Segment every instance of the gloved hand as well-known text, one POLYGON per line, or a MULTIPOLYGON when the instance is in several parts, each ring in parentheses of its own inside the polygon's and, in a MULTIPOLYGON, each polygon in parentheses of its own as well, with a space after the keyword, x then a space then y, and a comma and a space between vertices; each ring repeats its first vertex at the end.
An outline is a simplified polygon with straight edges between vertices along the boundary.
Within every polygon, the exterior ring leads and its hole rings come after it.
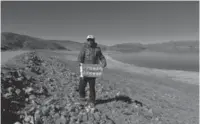
POLYGON ((102 64, 100 64, 103 69, 106 67, 102 64))
POLYGON ((83 76, 82 72, 83 73, 82 67, 82 63, 79 63, 80 71, 80 75, 81 79, 83 76))

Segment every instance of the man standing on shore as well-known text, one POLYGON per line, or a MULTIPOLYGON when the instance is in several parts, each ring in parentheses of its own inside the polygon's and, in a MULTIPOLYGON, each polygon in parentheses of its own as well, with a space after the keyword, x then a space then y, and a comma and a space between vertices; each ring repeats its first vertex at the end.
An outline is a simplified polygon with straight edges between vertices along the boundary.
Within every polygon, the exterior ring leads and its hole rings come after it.
MULTIPOLYGON (((83 64, 99 64, 99 60, 101 62, 101 66, 104 68, 105 68, 107 64, 104 56, 101 51, 100 47, 98 47, 96 42, 95 41, 95 37, 92 35, 88 35, 87 37, 87 41, 85 42, 83 47, 80 52, 78 58, 78 62, 79 60, 80 65, 83 64)), ((80 99, 81 101, 85 101, 85 88, 87 84, 88 81, 89 85, 90 91, 89 101, 90 105, 94 107, 95 105, 96 94, 95 91, 95 82, 96 78, 92 77, 80 77, 79 87, 79 91, 80 99)))

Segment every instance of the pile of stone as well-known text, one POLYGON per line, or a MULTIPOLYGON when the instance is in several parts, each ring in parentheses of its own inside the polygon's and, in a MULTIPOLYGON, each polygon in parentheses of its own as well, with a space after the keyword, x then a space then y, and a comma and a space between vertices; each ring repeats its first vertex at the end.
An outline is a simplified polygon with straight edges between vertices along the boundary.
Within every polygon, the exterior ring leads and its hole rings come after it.
POLYGON ((64 124, 85 123, 89 123, 93 124, 101 122, 102 123, 108 123, 109 119, 98 110, 89 108, 84 104, 80 104, 78 100, 78 88, 79 76, 75 73, 70 71, 65 64, 54 57, 47 57, 41 56, 36 52, 31 52, 18 57, 16 60, 16 63, 20 63, 24 65, 23 67, 13 66, 12 65, 12 69, 9 65, 2 67, 1 79, 2 83, 2 91, 1 95, 2 101, 2 123, 29 124, 64 124), (7 119, 10 117, 11 119, 7 119))
MULTIPOLYGON (((8 65, 2 67, 1 79, 2 85, 1 84, 2 93, 1 91, 2 109, 2 123, 29 124, 98 124, 113 124, 122 122, 123 123, 130 123, 138 121, 138 123, 143 122, 144 118, 147 122, 151 122, 156 124, 160 122, 159 118, 153 117, 155 116, 153 110, 145 105, 139 101, 133 101, 128 97, 124 96, 111 82, 101 79, 97 80, 96 86, 96 90, 98 97, 98 99, 102 99, 102 101, 97 100, 99 103, 104 102, 101 109, 101 105, 95 108, 90 108, 87 104, 87 102, 80 103, 78 91, 79 75, 69 70, 67 64, 59 59, 58 57, 52 56, 46 56, 42 55, 37 52, 30 52, 18 57, 15 63, 20 63, 24 65, 19 68, 19 66, 11 67, 8 65)), ((88 95, 89 90, 87 86, 86 90, 88 95)))
POLYGON ((38 105, 37 104, 37 98, 39 98, 39 96, 47 96, 48 92, 45 87, 38 83, 37 76, 44 72, 45 71, 41 67, 42 60, 37 57, 34 52, 32 53, 26 54, 26 56, 22 56, 22 57, 26 57, 26 59, 18 59, 20 60, 20 64, 23 63, 27 66, 22 67, 14 66, 11 67, 8 65, 2 67, 1 78, 1 84, 2 93, 1 91, 2 105, 2 122, 5 122, 10 123, 16 120, 20 121, 24 119, 24 115, 30 112, 28 111, 27 111, 23 113, 23 109, 30 104, 38 105), (16 118, 9 119, 7 118, 14 116, 16 118))

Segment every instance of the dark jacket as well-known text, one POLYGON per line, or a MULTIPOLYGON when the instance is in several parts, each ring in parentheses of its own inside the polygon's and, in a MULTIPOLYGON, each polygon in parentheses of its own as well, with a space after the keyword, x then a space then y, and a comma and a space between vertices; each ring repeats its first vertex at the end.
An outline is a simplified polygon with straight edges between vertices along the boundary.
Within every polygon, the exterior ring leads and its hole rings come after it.
POLYGON ((81 63, 90 64, 99 64, 99 61, 101 61, 103 67, 106 67, 107 63, 106 64, 106 60, 104 56, 101 51, 101 48, 97 46, 97 43, 94 43, 91 47, 87 42, 85 43, 84 44, 84 45, 81 50, 78 57, 78 61, 81 63))

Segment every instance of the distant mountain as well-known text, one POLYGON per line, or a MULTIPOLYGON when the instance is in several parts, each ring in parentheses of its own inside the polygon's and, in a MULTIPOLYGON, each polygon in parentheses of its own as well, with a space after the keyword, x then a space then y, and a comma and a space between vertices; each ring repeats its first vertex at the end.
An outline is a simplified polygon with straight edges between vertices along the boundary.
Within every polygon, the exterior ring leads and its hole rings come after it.
POLYGON ((57 50, 55 49, 64 50, 70 50, 65 47, 55 42, 49 42, 49 41, 38 38, 31 37, 26 35, 22 35, 8 32, 4 32, 2 33, 1 34, 1 50, 9 50, 26 49, 24 50, 31 49, 48 49, 57 50))
POLYGON ((128 52, 139 52, 145 49, 146 49, 142 44, 138 43, 123 43, 121 44, 117 44, 109 47, 109 50, 113 51, 128 52))
POLYGON ((172 52, 170 53, 178 52, 182 53, 187 52, 193 52, 198 53, 199 51, 199 41, 195 40, 189 40, 185 41, 172 41, 163 43, 151 44, 145 45, 146 48, 151 51, 160 52, 172 52))
MULTIPOLYGON (((73 50, 79 51, 83 45, 83 43, 67 40, 46 40, 25 35, 16 34, 16 33, 7 32, 3 32, 2 34, 1 32, 1 50, 13 50, 22 49, 26 50, 33 49, 42 49, 61 50, 66 50, 70 51, 73 50)), ((187 40, 189 41, 172 41, 163 43, 149 44, 145 45, 138 43, 127 43, 117 44, 109 47, 104 45, 98 44, 101 48, 104 52, 104 50, 117 51, 125 53, 136 52, 140 52, 145 50, 159 52, 169 52, 174 53, 178 52, 182 53, 187 52, 193 52, 198 53, 199 51, 199 41, 192 41, 187 40)))
POLYGON ((129 52, 140 52, 145 50, 148 51, 161 52, 178 53, 182 53, 189 52, 198 53, 199 49, 199 41, 187 40, 189 41, 172 41, 163 43, 149 44, 143 45, 145 44, 135 43, 127 43, 117 44, 109 47, 109 50, 113 51, 117 51, 125 53, 129 52))
MULTIPOLYGON (((43 49, 60 50, 69 50, 67 51, 76 50, 80 50, 83 45, 83 43, 81 43, 73 41, 67 40, 46 40, 29 36, 25 35, 16 34, 16 33, 7 32, 3 32, 2 34, 1 32, 1 50, 13 50, 22 49, 26 50, 33 49, 43 49)), ((104 45, 100 45, 99 43, 99 46, 103 49, 101 50, 106 50, 107 47, 104 45)))
MULTIPOLYGON (((68 41, 64 40, 51 40, 49 41, 55 42, 62 45, 63 46, 64 46, 70 49, 71 50, 80 50, 81 48, 81 47, 85 44, 83 43, 87 41, 83 41, 82 43, 74 41, 66 40, 68 41)), ((105 45, 99 44, 97 40, 98 45, 103 51, 107 49, 107 46, 105 45)))

